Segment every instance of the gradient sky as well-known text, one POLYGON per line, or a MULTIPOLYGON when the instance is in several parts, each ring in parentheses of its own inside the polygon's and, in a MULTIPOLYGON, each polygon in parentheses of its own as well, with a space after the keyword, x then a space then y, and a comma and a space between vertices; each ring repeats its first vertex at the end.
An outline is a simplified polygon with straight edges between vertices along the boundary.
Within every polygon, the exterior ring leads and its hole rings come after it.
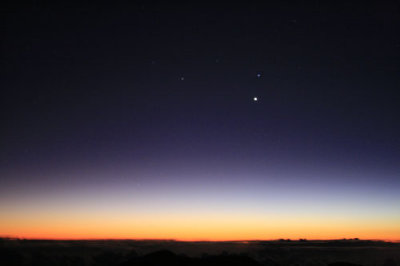
POLYGON ((300 238, 316 239, 353 238, 400 240, 400 93, 400 13, 398 4, 358 4, 356 0, 327 5, 314 0, 302 5, 282 4, 205 4, 169 5, 143 2, 128 6, 69 6, 60 4, 45 6, 35 3, 2 9, 1 78, 0 221, 0 236, 35 238, 133 238, 197 240, 226 240, 300 238))

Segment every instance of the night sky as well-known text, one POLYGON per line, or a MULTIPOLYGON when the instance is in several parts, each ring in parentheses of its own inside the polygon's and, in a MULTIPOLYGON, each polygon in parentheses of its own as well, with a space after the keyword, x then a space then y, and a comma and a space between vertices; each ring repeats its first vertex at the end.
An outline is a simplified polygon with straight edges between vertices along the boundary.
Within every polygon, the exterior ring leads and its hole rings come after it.
POLYGON ((379 1, 360 4, 360 1, 312 1, 295 4, 284 3, 276 4, 170 4, 145 1, 130 5, 45 5, 33 0, 31 4, 7 6, 1 9, 1 44, 0 223, 0 236, 35 238, 125 238, 211 240, 298 238, 323 239, 355 237, 373 239, 400 240, 400 6, 394 2, 379 1))

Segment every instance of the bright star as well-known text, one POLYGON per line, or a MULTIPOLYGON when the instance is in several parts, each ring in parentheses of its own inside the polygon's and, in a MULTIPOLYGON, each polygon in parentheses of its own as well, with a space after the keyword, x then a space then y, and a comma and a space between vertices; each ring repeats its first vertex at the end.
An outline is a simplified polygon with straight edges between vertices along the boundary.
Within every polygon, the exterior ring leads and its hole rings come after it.
POLYGON ((258 101, 258 99, 259 98, 255 97, 254 96, 253 101, 258 101))

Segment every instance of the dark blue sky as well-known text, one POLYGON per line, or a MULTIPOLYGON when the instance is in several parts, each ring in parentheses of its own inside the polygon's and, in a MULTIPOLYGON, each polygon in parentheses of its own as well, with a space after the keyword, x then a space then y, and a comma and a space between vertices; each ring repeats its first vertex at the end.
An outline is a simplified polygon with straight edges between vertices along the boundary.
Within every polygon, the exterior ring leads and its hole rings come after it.
MULTIPOLYGON (((169 191, 165 182, 187 184, 196 194, 196 183, 211 186, 217 178, 221 183, 247 187, 250 196, 252 184, 272 183, 280 191, 293 186, 312 186, 304 192, 317 198, 326 192, 334 194, 342 188, 349 196, 349 201, 366 196, 359 191, 369 191, 378 198, 387 196, 391 199, 382 203, 392 213, 399 214, 392 202, 398 202, 400 147, 399 107, 400 63, 400 26, 399 5, 379 2, 361 4, 356 1, 327 4, 315 0, 301 4, 201 4, 171 5, 145 2, 127 6, 83 6, 29 4, 2 8, 2 95, 1 166, 0 192, 8 201, 23 191, 34 198, 47 183, 48 200, 58 191, 67 191, 73 187, 91 187, 95 184, 112 184, 123 187, 125 183, 146 184, 148 190, 159 189, 169 191), (92 172, 91 177, 83 177, 87 171, 92 172)), ((228 185, 225 192, 234 194, 228 185)), ((178 186, 180 193, 187 188, 178 186)))

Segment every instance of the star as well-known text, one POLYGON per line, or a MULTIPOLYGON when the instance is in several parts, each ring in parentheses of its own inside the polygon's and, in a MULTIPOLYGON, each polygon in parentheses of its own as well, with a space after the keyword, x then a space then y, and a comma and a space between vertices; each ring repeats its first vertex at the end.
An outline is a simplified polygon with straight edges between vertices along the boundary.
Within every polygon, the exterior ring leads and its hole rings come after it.
POLYGON ((261 73, 257 73, 257 78, 260 78, 261 77, 261 73))
POLYGON ((256 102, 258 101, 258 97, 253 97, 253 101, 256 102))

